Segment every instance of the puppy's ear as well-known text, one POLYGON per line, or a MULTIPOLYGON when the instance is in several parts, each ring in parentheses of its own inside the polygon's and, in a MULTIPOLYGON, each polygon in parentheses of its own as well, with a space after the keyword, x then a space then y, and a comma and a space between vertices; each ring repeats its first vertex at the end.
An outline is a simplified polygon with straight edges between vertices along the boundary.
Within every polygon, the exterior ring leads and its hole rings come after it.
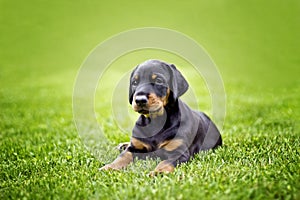
POLYGON ((177 99, 187 91, 189 87, 189 85, 185 78, 183 76, 177 69, 174 64, 170 64, 169 66, 171 71, 171 77, 170 88, 173 94, 174 101, 175 100, 177 99))
POLYGON ((135 91, 133 89, 131 83, 133 76, 138 67, 138 65, 132 72, 130 77, 129 84, 129 103, 132 104, 133 99, 133 95, 135 91))

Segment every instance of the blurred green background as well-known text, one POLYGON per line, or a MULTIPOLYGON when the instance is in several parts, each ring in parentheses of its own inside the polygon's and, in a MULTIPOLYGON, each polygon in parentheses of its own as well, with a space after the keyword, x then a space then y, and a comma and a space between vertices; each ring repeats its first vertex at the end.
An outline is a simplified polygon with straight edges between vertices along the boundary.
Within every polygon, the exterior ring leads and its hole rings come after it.
MULTIPOLYGON (((179 31, 193 38, 205 48, 217 65, 224 82, 226 91, 230 92, 231 88, 238 86, 241 93, 245 93, 252 88, 254 92, 262 94, 274 89, 280 91, 289 88, 299 88, 300 42, 299 38, 300 32, 300 4, 298 0, 279 1, 281 0, 269 1, 250 0, 241 2, 234 0, 224 1, 220 0, 175 2, 171 1, 112 1, 108 2, 100 1, 25 1, 9 1, 1 0, 0 8, 1 18, 0 44, 1 48, 0 57, 0 78, 2 90, 16 91, 23 97, 32 97, 32 93, 27 93, 23 90, 19 91, 21 86, 28 90, 40 92, 42 87, 44 92, 52 85, 54 91, 59 87, 67 97, 71 97, 76 76, 80 66, 91 51, 100 43, 111 36, 130 29, 150 26, 167 28, 179 31)), ((145 51, 129 57, 120 63, 130 69, 139 62, 161 54, 161 59, 165 58, 164 53, 158 52, 151 53, 145 51)), ((179 68, 184 68, 184 62, 174 56, 165 61, 182 64, 179 68)), ((193 84, 191 88, 196 88, 193 84)), ((189 74, 186 75, 189 80, 189 74)))
MULTIPOLYGON (((257 175, 256 168, 244 168, 245 163, 241 163, 238 155, 233 166, 229 164, 223 175, 218 176, 223 184, 198 186, 207 190, 209 197, 223 197, 227 190, 234 191, 231 197, 257 197, 267 191, 271 194, 270 198, 283 197, 299 190, 299 180, 295 174, 299 152, 292 149, 292 142, 299 143, 299 131, 293 128, 299 127, 300 111, 300 78, 300 0, 247 0, 243 1, 233 0, 143 1, 59 0, 48 1, 44 0, 0 0, 0 163, 0 193, 6 197, 39 197, 70 198, 75 197, 88 198, 90 193, 98 191, 96 185, 101 188, 106 175, 98 174, 97 168, 104 163, 98 163, 80 147, 80 142, 73 122, 72 109, 72 96, 74 83, 80 66, 91 51, 100 43, 112 36, 126 30, 144 27, 161 27, 176 30, 190 36, 205 48, 216 64, 224 82, 227 96, 227 111, 223 134, 226 144, 246 158, 253 159, 261 175, 257 175), (267 170, 259 165, 260 154, 263 160, 271 152, 276 165, 270 165, 269 174, 262 174, 267 170), (235 175, 235 171, 229 171, 235 166, 240 172, 255 178, 245 182, 235 175), (69 185, 66 196, 60 195, 65 185, 69 185), (97 180, 90 180, 91 168, 97 180), (254 152, 250 156, 248 145, 254 152), (47 192, 41 193, 39 188, 44 188, 47 192), (273 154, 269 147, 278 150, 273 154), (276 177, 280 177, 283 182, 277 182, 276 177), (257 180, 261 180, 260 185, 257 190, 257 180), (276 136, 285 134, 286 139, 276 136), (277 173, 285 170, 291 170, 286 173, 277 173), (82 160, 92 164, 81 164, 82 160), (296 162, 288 162, 289 157, 296 162), (82 187, 88 182, 87 188, 82 187), (232 184, 235 177, 236 184, 232 184), (265 154, 260 152, 266 149, 265 154)), ((146 50, 125 56, 114 63, 123 67, 133 68, 137 63, 154 56, 179 65, 191 83, 196 95, 202 98, 198 105, 202 110, 209 112, 209 98, 204 81, 196 78, 183 60, 165 52, 146 50)), ((116 143, 121 142, 127 139, 114 124, 109 107, 111 103, 107 98, 108 91, 98 91, 96 98, 96 113, 106 132, 115 132, 109 138, 116 143)), ((118 195, 122 198, 122 188, 130 177, 145 178, 126 174, 120 185, 113 187, 104 187, 107 191, 97 195, 118 195)), ((183 180, 175 191, 180 192, 181 186, 193 194, 199 190, 189 186, 189 181, 183 180)), ((110 90, 109 75, 100 82, 104 90, 110 90)), ((220 152, 229 160, 233 154, 225 149, 220 152)), ((115 78, 122 77, 126 71, 114 70, 115 78)), ((172 177, 169 182, 176 184, 179 179, 172 177)), ((155 183, 153 187, 160 191, 160 185, 155 183)), ((131 193, 128 189, 128 196, 144 193, 131 193)), ((191 182, 197 184, 202 182, 196 179, 191 182)), ((203 175, 200 179, 207 177, 211 182, 210 176, 203 175)), ((111 160, 114 156, 108 156, 107 160, 111 160)), ((211 168, 212 160, 207 169, 211 168)), ((158 194, 166 197, 163 192, 158 194)), ((223 157, 219 162, 223 164, 223 157)))
MULTIPOLYGON (((205 48, 216 63, 225 82, 236 81, 245 82, 261 87, 289 87, 299 83, 300 43, 299 37, 300 33, 299 1, 295 0, 279 1, 281 0, 267 1, 254 0, 248 1, 224 0, 176 2, 172 1, 94 1, 90 0, 86 1, 10 1, 0 0, 1 21, 0 42, 1 75, 2 87, 8 87, 11 82, 19 81, 21 85, 24 80, 51 74, 58 79, 63 79, 66 74, 74 78, 78 68, 90 51, 98 44, 109 37, 122 31, 134 28, 150 26, 170 28, 181 32, 193 38, 205 48)), ((73 80, 63 82, 72 88, 73 80)))

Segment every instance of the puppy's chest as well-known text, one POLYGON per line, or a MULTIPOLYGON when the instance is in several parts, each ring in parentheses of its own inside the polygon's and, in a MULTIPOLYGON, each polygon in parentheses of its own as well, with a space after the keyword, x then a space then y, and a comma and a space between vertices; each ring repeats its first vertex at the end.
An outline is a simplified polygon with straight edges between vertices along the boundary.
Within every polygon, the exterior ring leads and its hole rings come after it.
POLYGON ((154 119, 149 120, 142 117, 138 120, 135 127, 133 128, 131 141, 131 145, 136 151, 145 152, 150 152, 155 151, 164 147, 177 135, 178 129, 180 124, 179 117, 179 113, 169 113, 165 116, 166 118, 162 117, 154 119))
POLYGON ((164 142, 159 138, 155 137, 145 138, 132 137, 131 140, 131 146, 132 146, 134 150, 142 152, 151 152, 157 150, 162 142, 164 142))
POLYGON ((155 151, 159 149, 168 148, 171 144, 171 147, 174 143, 171 142, 176 135, 176 128, 174 129, 175 128, 167 130, 153 136, 148 137, 144 137, 138 134, 133 134, 133 135, 131 139, 131 146, 136 150, 142 152, 150 152, 155 151))

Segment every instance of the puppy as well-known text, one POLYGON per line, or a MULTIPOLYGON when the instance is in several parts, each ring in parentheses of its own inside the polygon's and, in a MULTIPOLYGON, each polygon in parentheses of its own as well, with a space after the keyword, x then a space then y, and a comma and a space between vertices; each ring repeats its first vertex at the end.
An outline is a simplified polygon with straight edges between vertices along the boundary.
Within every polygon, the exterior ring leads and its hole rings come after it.
POLYGON ((195 154, 200 151, 212 149, 222 145, 222 141, 221 136, 217 128, 207 115, 201 112, 195 111, 191 109, 178 98, 187 91, 189 86, 186 80, 173 64, 169 64, 158 60, 149 60, 137 66, 133 71, 130 78, 129 97, 129 101, 132 106, 133 110, 141 114, 133 129, 130 143, 121 145, 125 149, 113 162, 102 167, 100 170, 117 170, 125 167, 134 160, 134 158, 158 157, 162 159, 152 173, 173 172, 175 167, 181 163, 186 162, 195 154))

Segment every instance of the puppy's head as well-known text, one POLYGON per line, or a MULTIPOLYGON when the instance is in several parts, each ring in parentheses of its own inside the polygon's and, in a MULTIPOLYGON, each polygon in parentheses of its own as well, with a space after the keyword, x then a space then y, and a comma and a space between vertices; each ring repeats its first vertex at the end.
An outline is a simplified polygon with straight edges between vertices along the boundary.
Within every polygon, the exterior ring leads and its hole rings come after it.
POLYGON ((130 78, 129 97, 129 101, 135 111, 141 114, 147 115, 151 114, 155 114, 159 115, 163 114, 164 108, 171 100, 173 102, 188 90, 188 83, 182 75, 176 68, 174 65, 163 62, 156 60, 149 60, 137 66, 132 73, 130 78))

